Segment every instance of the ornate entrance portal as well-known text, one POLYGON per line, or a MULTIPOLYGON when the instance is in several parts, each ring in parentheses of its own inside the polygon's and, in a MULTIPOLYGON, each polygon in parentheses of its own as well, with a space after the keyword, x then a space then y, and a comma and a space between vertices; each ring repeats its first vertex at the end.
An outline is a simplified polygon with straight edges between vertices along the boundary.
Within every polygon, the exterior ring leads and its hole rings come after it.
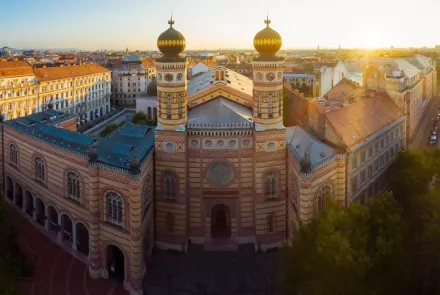
POLYGON ((231 235, 231 214, 230 210, 227 206, 222 204, 218 204, 213 207, 211 211, 211 236, 214 238, 229 238, 231 235))

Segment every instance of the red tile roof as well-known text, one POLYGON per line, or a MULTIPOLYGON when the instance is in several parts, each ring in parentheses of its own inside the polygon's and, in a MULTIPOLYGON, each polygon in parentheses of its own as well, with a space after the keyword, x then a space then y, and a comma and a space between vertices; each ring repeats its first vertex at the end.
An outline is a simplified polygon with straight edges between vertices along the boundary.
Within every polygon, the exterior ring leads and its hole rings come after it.
POLYGON ((145 69, 146 68, 155 68, 156 65, 154 64, 156 63, 149 59, 143 59, 142 63, 145 69))
POLYGON ((41 81, 48 81, 83 76, 101 73, 106 73, 111 72, 103 67, 99 65, 95 64, 83 64, 81 65, 65 66, 61 67, 57 67, 37 68, 35 73, 38 80, 41 81))
POLYGON ((331 89, 324 97, 325 98, 330 101, 338 101, 342 103, 347 103, 351 100, 358 101, 363 96, 364 90, 353 82, 345 78, 343 78, 340 82, 331 89))
POLYGON ((33 71, 32 68, 27 62, 23 61, 1 61, 0 59, 0 76, 5 77, 22 76, 26 76, 33 75, 33 71))
POLYGON ((404 115, 398 106, 385 94, 382 94, 372 98, 366 98, 350 105, 333 111, 326 112, 325 115, 329 123, 336 133, 340 135, 341 139, 347 147, 351 147, 368 138, 400 118, 402 118, 404 115))

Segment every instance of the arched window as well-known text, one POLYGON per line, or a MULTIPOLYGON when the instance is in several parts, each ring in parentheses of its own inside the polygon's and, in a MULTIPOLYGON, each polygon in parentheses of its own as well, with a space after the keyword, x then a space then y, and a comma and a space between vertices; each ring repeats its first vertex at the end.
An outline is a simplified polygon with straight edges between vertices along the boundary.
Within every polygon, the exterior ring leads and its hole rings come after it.
POLYGON ((262 106, 263 102, 261 94, 259 94, 258 101, 258 117, 261 117, 262 111, 262 106))
POLYGON ((145 217, 149 207, 152 201, 152 192, 151 177, 149 176, 148 175, 145 181, 143 193, 143 202, 142 200, 143 206, 143 217, 145 217))
POLYGON ((171 172, 166 172, 165 175, 165 198, 170 199, 175 199, 176 195, 176 179, 173 173, 171 172))
POLYGON ((267 198, 275 198, 276 196, 277 190, 276 192, 277 184, 277 174, 273 172, 266 175, 266 194, 267 198))
POLYGON ((275 214, 272 213, 267 216, 267 232, 269 233, 273 233, 275 232, 276 222, 275 214))
POLYGON ((17 167, 18 164, 18 152, 17 147, 13 144, 11 144, 10 147, 10 163, 17 167))
POLYGON ((118 226, 122 226, 123 224, 123 200, 121 196, 116 193, 112 192, 107 194, 106 199, 106 221, 110 223, 118 226))
POLYGON ((174 232, 174 228, 175 220, 174 215, 170 213, 167 213, 165 217, 165 229, 166 233, 172 233, 174 232))
POLYGON ((183 97, 180 95, 178 99, 179 100, 178 103, 178 114, 179 118, 182 118, 183 106, 183 97))
POLYGON ((318 213, 322 212, 325 208, 325 207, 328 197, 330 197, 331 193, 331 186, 328 184, 327 184, 322 187, 319 190, 317 194, 317 213, 318 213))
POLYGON ((273 115, 272 108, 273 110, 273 101, 271 96, 270 95, 267 99, 268 103, 268 111, 269 117, 270 119, 273 115))
POLYGON ((80 178, 77 174, 73 172, 69 172, 67 175, 67 197, 75 201, 80 202, 81 200, 81 183, 80 178))
POLYGON ((172 109, 172 99, 171 94, 168 94, 167 97, 167 118, 170 119, 171 119, 172 113, 171 115, 172 109))
POLYGON ((40 182, 44 183, 45 181, 45 164, 42 158, 38 157, 36 157, 34 161, 35 169, 35 179, 40 182))

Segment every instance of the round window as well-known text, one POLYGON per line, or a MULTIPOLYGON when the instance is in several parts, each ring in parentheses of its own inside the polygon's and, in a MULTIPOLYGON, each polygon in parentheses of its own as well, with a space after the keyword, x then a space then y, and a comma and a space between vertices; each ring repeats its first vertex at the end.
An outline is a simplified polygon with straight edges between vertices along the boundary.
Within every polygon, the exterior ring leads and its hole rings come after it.
POLYGON ((216 144, 217 149, 218 148, 222 148, 224 145, 224 141, 222 140, 218 140, 216 144))
POLYGON ((206 140, 204 144, 205 146, 205 148, 211 148, 212 146, 212 141, 210 140, 206 140))
POLYGON ((222 161, 218 162, 215 162, 211 164, 208 168, 207 175, 210 181, 219 186, 223 186, 227 185, 233 180, 235 175, 235 171, 233 167, 230 163, 222 161))
POLYGON ((268 74, 267 72, 266 79, 269 81, 273 81, 275 77, 275 74, 273 72, 269 72, 268 74))
POLYGON ((165 80, 165 81, 169 82, 173 81, 173 75, 169 73, 167 74, 166 74, 164 78, 165 80))
POLYGON ((184 74, 181 73, 177 74, 176 79, 177 81, 181 81, 183 79, 183 75, 184 74))

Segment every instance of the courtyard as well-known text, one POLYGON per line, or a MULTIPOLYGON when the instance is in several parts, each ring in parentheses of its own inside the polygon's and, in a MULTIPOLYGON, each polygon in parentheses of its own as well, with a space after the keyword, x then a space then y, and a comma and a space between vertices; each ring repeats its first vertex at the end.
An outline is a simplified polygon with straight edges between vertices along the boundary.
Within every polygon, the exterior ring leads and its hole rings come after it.
POLYGON ((258 295, 281 294, 279 285, 281 272, 280 253, 272 252, 255 254, 254 245, 242 245, 237 252, 205 252, 202 246, 190 245, 187 254, 183 254, 158 250, 147 260, 147 269, 144 279, 144 294, 159 295, 175 294, 182 295, 197 294, 214 295, 253 294, 258 295))

